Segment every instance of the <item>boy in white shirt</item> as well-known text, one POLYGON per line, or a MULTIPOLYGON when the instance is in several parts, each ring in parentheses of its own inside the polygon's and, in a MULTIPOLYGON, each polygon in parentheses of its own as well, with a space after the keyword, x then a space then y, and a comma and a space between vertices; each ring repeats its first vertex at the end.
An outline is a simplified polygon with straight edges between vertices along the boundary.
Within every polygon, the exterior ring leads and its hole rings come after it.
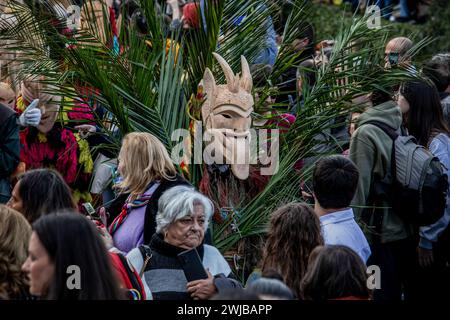
POLYGON ((318 161, 315 166, 313 173, 313 192, 315 203, 315 211, 321 222, 322 231, 325 243, 331 245, 343 245, 352 249, 360 256, 365 264, 371 253, 370 247, 364 234, 354 218, 353 210, 349 207, 357 188, 359 175, 358 170, 352 161, 342 156, 328 156, 318 161))

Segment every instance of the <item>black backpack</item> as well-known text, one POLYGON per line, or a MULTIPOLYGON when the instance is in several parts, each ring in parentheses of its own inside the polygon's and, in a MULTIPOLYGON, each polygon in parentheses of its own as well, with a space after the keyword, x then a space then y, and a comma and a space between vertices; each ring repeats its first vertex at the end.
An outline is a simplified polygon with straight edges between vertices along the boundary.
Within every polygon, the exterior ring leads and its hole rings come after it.
POLYGON ((393 141, 391 160, 391 171, 381 184, 384 184, 383 196, 391 203, 393 211, 406 222, 411 223, 417 227, 433 224, 442 217, 445 211, 447 196, 449 185, 447 176, 444 167, 437 157, 433 156, 429 150, 417 144, 416 139, 412 136, 404 136, 400 135, 392 128, 382 122, 374 121, 370 121, 364 124, 371 124, 383 130, 393 141))

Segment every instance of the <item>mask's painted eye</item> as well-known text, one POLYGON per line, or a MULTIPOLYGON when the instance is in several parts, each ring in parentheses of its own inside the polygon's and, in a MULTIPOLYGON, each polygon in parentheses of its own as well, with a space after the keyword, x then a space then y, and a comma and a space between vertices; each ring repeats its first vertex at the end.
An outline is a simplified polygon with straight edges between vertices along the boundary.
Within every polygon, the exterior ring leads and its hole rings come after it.
POLYGON ((222 116, 228 119, 231 119, 232 117, 230 115, 226 114, 222 114, 222 116))

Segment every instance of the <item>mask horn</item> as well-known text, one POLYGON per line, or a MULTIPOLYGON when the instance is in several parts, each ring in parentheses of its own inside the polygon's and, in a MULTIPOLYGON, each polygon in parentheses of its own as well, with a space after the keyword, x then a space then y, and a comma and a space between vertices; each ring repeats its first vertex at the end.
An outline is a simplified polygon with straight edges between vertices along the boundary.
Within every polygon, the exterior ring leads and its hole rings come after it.
POLYGON ((240 86, 246 91, 249 93, 251 93, 253 85, 253 83, 249 65, 245 57, 241 55, 241 62, 242 74, 240 82, 240 86))
POLYGON ((215 97, 216 86, 215 79, 210 69, 206 68, 202 82, 203 87, 205 94, 206 92, 207 97, 202 107, 202 115, 203 121, 207 121, 208 117, 210 116, 211 106, 214 105, 213 101, 215 97))
POLYGON ((224 58, 217 54, 218 53, 213 53, 213 55, 216 59, 220 65, 224 73, 227 83, 228 89, 232 92, 238 92, 239 88, 239 81, 238 77, 236 77, 233 71, 229 65, 224 59, 224 58))

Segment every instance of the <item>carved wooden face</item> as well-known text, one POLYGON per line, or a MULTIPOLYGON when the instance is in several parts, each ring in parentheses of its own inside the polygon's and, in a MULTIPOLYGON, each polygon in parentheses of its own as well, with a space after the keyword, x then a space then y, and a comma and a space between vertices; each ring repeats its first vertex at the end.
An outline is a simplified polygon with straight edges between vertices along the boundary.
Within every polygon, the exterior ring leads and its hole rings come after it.
POLYGON ((207 95, 206 101, 202 107, 202 115, 204 128, 212 134, 214 138, 212 142, 215 153, 214 159, 223 159, 223 163, 229 163, 233 173, 236 177, 243 180, 247 178, 249 173, 251 112, 253 112, 254 101, 251 93, 252 87, 252 80, 248 64, 244 57, 241 57, 242 71, 242 77, 234 74, 230 67, 221 56, 214 54, 225 74, 227 81, 227 85, 216 85, 214 77, 209 69, 206 69, 203 81, 204 90, 207 95))

